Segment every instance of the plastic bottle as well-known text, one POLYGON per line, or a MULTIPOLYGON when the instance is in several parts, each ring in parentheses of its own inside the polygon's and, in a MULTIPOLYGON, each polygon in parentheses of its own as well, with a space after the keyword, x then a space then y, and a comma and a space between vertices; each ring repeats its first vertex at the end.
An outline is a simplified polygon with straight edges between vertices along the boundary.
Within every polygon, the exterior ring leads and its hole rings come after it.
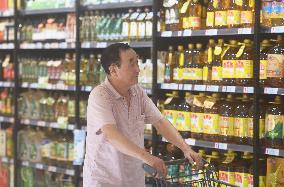
POLYGON ((215 27, 220 29, 221 28, 226 28, 227 26, 227 8, 226 4, 227 0, 217 0, 217 7, 215 13, 215 27))
POLYGON ((226 157, 224 161, 222 161, 222 163, 219 167, 219 180, 220 180, 227 183, 235 185, 235 172, 236 158, 237 154, 230 150, 228 152, 224 154, 226 157))
POLYGON ((211 74, 212 79, 211 83, 214 85, 220 85, 222 82, 222 56, 224 45, 224 40, 222 39, 218 39, 218 44, 215 46, 214 51, 213 59, 212 64, 212 76, 211 74))
POLYGON ((205 65, 203 67, 203 84, 210 84, 212 80, 212 66, 213 56, 213 52, 215 45, 215 41, 212 39, 210 39, 209 42, 207 49, 205 53, 205 65))
POLYGON ((173 52, 173 47, 171 46, 169 46, 168 55, 167 53, 165 68, 165 83, 172 83, 173 81, 173 69, 175 65, 176 57, 174 50, 173 52))
POLYGON ((249 178, 250 168, 252 164, 253 155, 252 155, 248 152, 244 152, 244 153, 241 158, 238 165, 235 166, 235 185, 237 186, 244 187, 248 187, 249 182, 249 178))
POLYGON ((206 23, 206 28, 209 29, 213 29, 215 26, 215 13, 217 6, 217 2, 218 4, 217 0, 210 0, 208 5, 207 8, 206 23))
POLYGON ((177 113, 177 118, 176 122, 178 130, 179 130, 182 137, 185 138, 189 138, 190 136, 190 126, 191 128, 190 122, 190 118, 191 106, 193 102, 193 96, 191 93, 187 92, 186 91, 184 100, 180 103, 179 107, 178 107, 179 109, 177 113))
POLYGON ((267 74, 268 58, 268 52, 270 49, 272 45, 269 40, 263 40, 261 43, 260 60, 260 71, 259 80, 259 84, 263 86, 267 84, 266 81, 267 83, 267 74))
POLYGON ((191 121, 191 137, 195 139, 202 139, 203 133, 203 128, 204 110, 204 102, 206 98, 205 94, 203 93, 199 93, 199 95, 194 96, 193 105, 191 109, 190 119, 191 121))
POLYGON ((180 100, 178 94, 178 92, 177 91, 173 91, 171 94, 169 93, 165 95, 168 97, 164 103, 164 109, 163 113, 166 119, 170 121, 173 125, 175 128, 176 126, 177 113, 179 102, 180 104, 180 100))
POLYGON ((227 24, 228 28, 236 28, 240 26, 241 22, 241 14, 240 7, 236 4, 236 0, 229 0, 229 3, 227 13, 227 24))
POLYGON ((194 44, 188 44, 188 50, 185 51, 185 64, 183 73, 183 77, 184 83, 192 83, 192 76, 191 67, 193 59, 194 44))
POLYGON ((173 81, 177 83, 182 83, 183 81, 183 74, 185 58, 183 45, 182 47, 180 44, 178 47, 178 51, 176 57, 177 55, 175 66, 173 70, 173 81))
POLYGON ((254 7, 251 7, 250 5, 250 1, 252 0, 242 0, 243 2, 241 12, 241 26, 245 28, 249 28, 253 27, 254 21, 254 7))
POLYGON ((282 1, 274 0, 272 2, 272 10, 271 19, 272 27, 277 26, 282 26, 284 25, 283 10, 283 3, 282 1))
POLYGON ((184 2, 180 10, 180 17, 182 18, 180 18, 182 22, 182 29, 188 29, 190 28, 189 15, 189 6, 191 2, 191 0, 188 0, 184 1, 184 2))
POLYGON ((192 84, 201 84, 203 83, 202 78, 203 80, 203 75, 204 57, 204 53, 202 47, 203 47, 202 44, 198 43, 196 44, 196 48, 193 52, 193 58, 192 63, 188 66, 190 67, 189 71, 191 72, 191 76, 189 76, 190 79, 192 84))
POLYGON ((190 4, 189 5, 189 11, 188 9, 189 13, 188 18, 189 28, 193 30, 197 30, 201 29, 201 25, 202 21, 201 19, 202 15, 202 6, 198 0, 191 0, 190 4))

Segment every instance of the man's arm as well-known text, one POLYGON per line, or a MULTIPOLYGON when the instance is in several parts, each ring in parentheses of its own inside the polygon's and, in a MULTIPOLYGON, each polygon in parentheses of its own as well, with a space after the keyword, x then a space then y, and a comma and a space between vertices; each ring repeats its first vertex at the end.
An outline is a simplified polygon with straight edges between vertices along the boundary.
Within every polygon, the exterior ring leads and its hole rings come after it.
POLYGON ((104 125, 101 129, 106 138, 111 144, 113 146, 118 150, 123 153, 130 156, 134 157, 142 161, 155 168, 161 173, 165 176, 167 172, 166 167, 163 161, 157 157, 153 156, 147 152, 142 148, 141 148, 129 140, 113 125, 104 125))
POLYGON ((179 133, 168 120, 167 120, 163 118, 160 120, 155 124, 153 124, 157 130, 159 132, 170 142, 179 148, 184 152, 184 154, 189 160, 192 163, 196 162, 196 163, 199 168, 202 167, 202 159, 197 153, 192 150, 190 146, 186 144, 186 143, 179 133))

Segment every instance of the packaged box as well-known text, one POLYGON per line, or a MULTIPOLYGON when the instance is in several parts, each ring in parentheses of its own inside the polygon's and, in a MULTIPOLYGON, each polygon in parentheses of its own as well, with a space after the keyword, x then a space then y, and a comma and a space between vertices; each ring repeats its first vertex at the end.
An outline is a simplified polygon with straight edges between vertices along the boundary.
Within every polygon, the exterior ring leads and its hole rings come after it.
POLYGON ((269 157, 267 160, 267 172, 266 183, 266 187, 283 187, 284 185, 284 158, 269 157))

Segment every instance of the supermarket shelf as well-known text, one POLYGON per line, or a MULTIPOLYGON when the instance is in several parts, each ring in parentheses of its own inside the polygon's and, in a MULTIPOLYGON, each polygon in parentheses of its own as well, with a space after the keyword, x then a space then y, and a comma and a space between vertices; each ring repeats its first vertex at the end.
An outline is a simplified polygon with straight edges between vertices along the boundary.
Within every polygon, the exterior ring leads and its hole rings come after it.
POLYGON ((22 88, 28 88, 37 89, 54 90, 72 91, 74 91, 76 90, 76 87, 74 86, 70 86, 63 84, 48 84, 50 83, 46 84, 32 83, 23 82, 21 85, 22 88))
POLYGON ((262 89, 262 93, 266 94, 279 95, 284 95, 284 88, 277 88, 265 87, 262 89))
POLYGON ((226 86, 208 85, 203 85, 185 84, 168 83, 164 83, 162 84, 158 84, 158 88, 168 90, 175 90, 194 91, 200 91, 213 92, 217 92, 234 93, 254 93, 254 87, 250 87, 234 86, 226 86))
POLYGON ((75 13, 75 8, 56 8, 52 9, 44 9, 28 10, 20 10, 20 14, 23 16, 33 15, 50 14, 56 14, 71 13, 75 13))
POLYGON ((266 28, 261 29, 263 30, 263 33, 284 33, 284 26, 275 26, 277 27, 266 28))
POLYGON ((0 18, 9 18, 14 16, 14 11, 12 10, 7 10, 5 11, 0 11, 0 18))
MULTIPOLYGON (((105 48, 110 45, 115 43, 117 42, 82 42, 81 47, 84 49, 102 48, 105 48)), ((150 41, 132 41, 128 42, 120 42, 123 43, 128 43, 131 47, 136 48, 145 48, 152 47, 152 42, 150 41)))
POLYGON ((57 173, 64 174, 71 176, 74 176, 75 174, 75 170, 73 169, 68 169, 60 168, 55 166, 51 166, 40 163, 34 163, 27 161, 21 161, 21 166, 29 167, 37 169, 44 170, 51 172, 57 173))
POLYGON ((13 88, 14 86, 14 82, 2 81, 0 81, 0 87, 13 88))
POLYGON ((181 31, 165 31, 158 34, 158 36, 163 37, 180 37, 199 36, 205 36, 228 35, 246 35, 253 34, 253 29, 251 28, 233 28, 229 29, 214 29, 198 30, 194 30, 188 29, 181 31))
POLYGON ((10 42, 6 43, 1 43, 0 46, 0 50, 9 50, 14 49, 14 43, 10 42))
MULTIPOLYGON (((242 152, 246 152, 245 151, 253 153, 253 147, 248 145, 243 145, 231 144, 216 142, 212 142, 200 140, 193 139, 191 138, 187 138, 189 139, 185 139, 185 141, 188 145, 201 147, 210 148, 218 149, 223 150, 230 150, 242 152)), ((169 142, 164 138, 162 138, 162 141, 167 142, 169 142)))
POLYGON ((14 123, 14 118, 12 117, 0 116, 0 122, 14 123))
POLYGON ((62 129, 73 130, 75 129, 75 124, 60 124, 56 122, 47 122, 39 120, 22 119, 21 120, 21 124, 26 125, 30 125, 42 127, 49 127, 58 129, 62 129))
POLYGON ((20 49, 75 49, 75 42, 38 42, 34 43, 21 43, 20 45, 20 49))
POLYGON ((95 10, 112 9, 116 9, 127 8, 131 8, 147 6, 152 6, 153 2, 152 0, 143 0, 139 2, 128 2, 112 3, 105 4, 93 5, 85 6, 84 9, 87 10, 95 10))
POLYGON ((264 154, 273 156, 277 156, 284 157, 284 150, 280 149, 265 148, 263 148, 262 151, 264 154))
POLYGON ((4 157, 0 156, 0 162, 11 164, 15 163, 14 162, 14 160, 10 158, 3 156, 4 157))
POLYGON ((91 92, 93 88, 92 86, 82 86, 81 89, 81 91, 86 92, 91 92))

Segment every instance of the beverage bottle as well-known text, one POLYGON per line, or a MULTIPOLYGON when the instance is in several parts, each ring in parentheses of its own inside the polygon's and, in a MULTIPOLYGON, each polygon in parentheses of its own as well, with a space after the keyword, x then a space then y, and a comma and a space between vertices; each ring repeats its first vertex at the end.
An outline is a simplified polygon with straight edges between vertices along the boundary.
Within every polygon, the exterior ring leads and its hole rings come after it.
POLYGON ((177 113, 178 107, 180 103, 180 99, 177 91, 173 91, 172 93, 169 93, 165 95, 169 98, 167 98, 164 103, 164 109, 163 114, 167 120, 171 122, 172 125, 176 128, 177 113))
POLYGON ((191 2, 191 0, 188 0, 184 1, 184 2, 180 10, 180 17, 182 18, 180 18, 182 22, 182 29, 188 29, 190 28, 189 15, 189 6, 191 2))
POLYGON ((204 102, 206 98, 206 97, 204 93, 199 93, 199 95, 196 95, 194 96, 193 105, 191 109, 190 119, 191 121, 191 137, 195 139, 202 139, 203 133, 203 128, 204 110, 204 102))
POLYGON ((203 68, 203 84, 210 84, 212 80, 212 66, 213 56, 213 52, 215 45, 215 41, 212 39, 210 39, 209 42, 207 49, 205 52, 205 64, 203 68))
POLYGON ((243 2, 242 1, 241 17, 241 26, 245 28, 249 28, 253 27, 254 21, 254 7, 251 7, 250 5, 250 1, 252 0, 242 0, 243 2))
POLYGON ((146 15, 145 20, 145 36, 147 40, 150 40, 152 37, 153 21, 153 12, 149 12, 151 11, 147 8, 145 10, 146 15))
POLYGON ((238 44, 236 40, 231 40, 227 50, 224 55, 222 61, 222 68, 223 66, 222 73, 222 83, 225 85, 235 85, 236 81, 236 65, 238 60, 236 56, 239 49, 238 44))
POLYGON ((185 64, 183 73, 183 77, 184 83, 192 83, 192 76, 191 67, 193 59, 194 49, 194 44, 188 44, 188 50, 185 51, 185 64))
POLYGON ((225 160, 223 160, 219 168, 219 180, 233 185, 235 184, 235 167, 237 164, 237 154, 230 150, 228 152, 224 154, 226 156, 225 160))
POLYGON ((253 84, 253 56, 252 41, 247 39, 245 39, 244 42, 238 51, 236 55, 237 59, 238 58, 236 66, 236 85, 245 86, 252 86, 253 84))
POLYGON ((202 78, 203 80, 203 72, 204 60, 204 56, 205 56, 202 48, 203 48, 202 44, 201 43, 197 43, 196 45, 196 49, 193 52, 193 56, 192 63, 190 65, 190 70, 192 74, 191 75, 191 80, 192 84, 201 84, 203 83, 202 78))
POLYGON ((260 68, 259 83, 262 87, 263 86, 267 84, 266 81, 267 83, 267 74, 268 58, 268 52, 270 49, 272 45, 269 40, 263 40, 261 43, 260 60, 260 68))
POLYGON ((123 16, 122 18, 123 22, 122 31, 123 39, 126 40, 130 40, 130 18, 133 13, 133 9, 129 9, 128 13, 123 16))
POLYGON ((241 20, 241 14, 240 7, 236 4, 236 0, 230 0, 229 3, 228 9, 227 12, 227 24, 228 28, 235 28, 240 26, 241 20))
POLYGON ((284 87, 284 69, 283 65, 284 55, 284 41, 283 36, 279 35, 278 34, 276 45, 268 51, 268 57, 267 76, 267 85, 273 87, 284 87))
POLYGON ((218 1, 216 0, 210 0, 207 7, 206 25, 206 28, 209 29, 213 29, 215 26, 215 14, 217 6, 218 1))
POLYGON ((178 46, 177 59, 176 57, 177 63, 176 61, 175 66, 173 70, 173 78, 174 82, 178 83, 182 83, 183 81, 183 73, 185 60, 184 47, 181 45, 178 46))
POLYGON ((272 22, 270 21, 272 21, 271 17, 272 18, 273 9, 272 8, 272 4, 273 0, 265 0, 267 1, 262 1, 262 26, 266 27, 270 27, 272 26, 272 22))
POLYGON ((129 19, 130 19, 130 40, 138 40, 138 24, 137 19, 141 13, 141 9, 137 9, 137 11, 132 13, 129 19))
POLYGON ((87 83, 88 77, 87 79, 87 74, 88 60, 83 54, 81 59, 80 66, 80 79, 81 85, 86 85, 87 83))
POLYGON ((221 28, 226 28, 227 26, 227 4, 228 4, 226 0, 216 0, 217 2, 217 7, 215 13, 215 27, 220 29, 221 28))
POLYGON ((249 178, 250 169, 252 164, 253 155, 252 155, 248 152, 244 152, 244 153, 241 158, 238 165, 236 166, 235 167, 235 185, 238 186, 243 187, 248 186, 249 182, 248 178, 249 178))
POLYGON ((141 12, 140 10, 140 13, 137 18, 137 26, 138 24, 137 29, 138 27, 137 32, 137 40, 144 40, 146 36, 146 21, 145 21, 147 14, 146 12, 141 12))
POLYGON ((173 52, 173 47, 171 46, 169 46, 168 55, 167 53, 165 68, 165 82, 168 83, 172 83, 173 81, 173 69, 175 65, 176 61, 176 55, 174 51, 173 52))
POLYGON ((188 20, 189 28, 194 30, 198 30, 202 28, 201 27, 202 19, 201 21, 202 15, 202 5, 201 5, 199 0, 192 0, 189 5, 189 11, 188 9, 189 14, 188 15, 188 20))
POLYGON ((190 117, 191 107, 193 100, 193 96, 191 93, 187 92, 186 91, 184 100, 179 104, 179 109, 177 113, 177 119, 176 121, 177 127, 181 134, 183 138, 189 138, 190 136, 190 129, 191 125, 190 124, 190 117))
POLYGON ((226 100, 222 103, 221 103, 219 111, 219 119, 220 135, 219 137, 220 141, 225 142, 225 143, 228 142, 228 143, 233 142, 234 128, 234 123, 235 121, 234 116, 235 108, 234 99, 232 95, 230 94, 228 94, 226 100))
POLYGON ((216 93, 213 93, 212 96, 207 98, 204 103, 204 118, 203 122, 204 126, 203 128, 204 130, 203 135, 203 139, 207 141, 218 142, 218 137, 220 132, 219 121, 219 113, 220 99, 220 95, 216 93))
POLYGON ((282 100, 280 96, 276 96, 274 102, 269 105, 266 111, 265 122, 266 145, 266 146, 274 148, 279 148, 279 149, 283 148, 283 120, 284 118, 282 100))
POLYGON ((214 85, 220 85, 222 82, 222 54, 225 52, 223 51, 224 45, 224 40, 222 39, 218 39, 218 44, 215 46, 214 51, 213 59, 212 64, 212 72, 211 79, 212 79, 211 83, 214 85))

